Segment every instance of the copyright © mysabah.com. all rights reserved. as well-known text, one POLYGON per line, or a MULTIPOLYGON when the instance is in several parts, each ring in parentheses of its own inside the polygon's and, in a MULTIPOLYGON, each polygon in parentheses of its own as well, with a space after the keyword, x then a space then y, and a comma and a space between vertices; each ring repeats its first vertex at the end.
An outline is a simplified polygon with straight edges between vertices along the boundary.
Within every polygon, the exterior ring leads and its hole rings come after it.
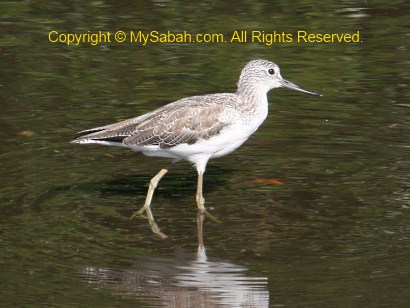
POLYGON ((48 39, 50 43, 57 44, 63 44, 71 46, 88 45, 94 46, 102 44, 123 44, 125 43, 146 46, 150 44, 173 43, 187 44, 191 43, 206 44, 252 43, 260 43, 269 46, 274 44, 291 43, 298 43, 302 44, 313 43, 362 43, 360 31, 349 33, 311 33, 305 30, 299 30, 295 33, 288 33, 283 31, 241 30, 234 31, 229 35, 221 33, 198 33, 194 34, 187 31, 179 32, 166 31, 162 32, 155 30, 148 31, 136 30, 131 30, 127 31, 119 30, 114 32, 108 31, 88 31, 85 33, 74 33, 62 32, 55 30, 51 30, 48 34, 48 39))

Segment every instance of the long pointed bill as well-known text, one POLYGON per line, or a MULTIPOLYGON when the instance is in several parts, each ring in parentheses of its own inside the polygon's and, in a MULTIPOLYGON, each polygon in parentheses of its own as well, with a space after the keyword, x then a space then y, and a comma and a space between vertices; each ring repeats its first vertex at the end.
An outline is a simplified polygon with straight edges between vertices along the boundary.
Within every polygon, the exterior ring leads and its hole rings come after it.
POLYGON ((306 90, 301 88, 295 84, 288 81, 284 79, 282 79, 281 82, 282 86, 287 88, 291 89, 308 94, 318 96, 322 96, 322 94, 318 93, 318 92, 306 90))

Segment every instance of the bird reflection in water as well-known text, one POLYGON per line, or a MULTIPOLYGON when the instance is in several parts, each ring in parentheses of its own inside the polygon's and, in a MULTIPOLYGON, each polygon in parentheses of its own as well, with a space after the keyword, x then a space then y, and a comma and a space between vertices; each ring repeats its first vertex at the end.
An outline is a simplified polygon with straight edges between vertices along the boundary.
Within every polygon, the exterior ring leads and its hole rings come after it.
POLYGON ((125 269, 100 268, 91 266, 84 268, 82 274, 88 283, 115 289, 123 296, 131 296, 143 301, 146 306, 185 307, 269 307, 269 293, 267 287, 268 282, 267 277, 254 277, 247 275, 248 268, 223 260, 208 260, 204 244, 203 227, 204 215, 199 212, 197 216, 198 244, 198 250, 196 256, 179 247, 175 247, 175 257, 151 257, 147 258, 141 257, 135 260, 132 268, 125 269))

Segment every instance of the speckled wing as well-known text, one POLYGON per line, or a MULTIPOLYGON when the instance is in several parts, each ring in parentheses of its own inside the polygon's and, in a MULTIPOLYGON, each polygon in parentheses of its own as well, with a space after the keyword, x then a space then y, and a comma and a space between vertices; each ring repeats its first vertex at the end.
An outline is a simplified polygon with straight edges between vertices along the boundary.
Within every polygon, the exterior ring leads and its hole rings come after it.
POLYGON ((170 148, 182 143, 193 144, 201 139, 207 139, 219 133, 223 128, 229 124, 221 121, 221 106, 219 102, 219 95, 207 95, 205 96, 197 96, 183 99, 167 105, 142 116, 123 121, 115 124, 100 127, 80 132, 74 142, 81 143, 85 143, 92 142, 96 143, 101 142, 121 143, 126 146, 130 147, 137 146, 158 145, 163 149, 170 148))

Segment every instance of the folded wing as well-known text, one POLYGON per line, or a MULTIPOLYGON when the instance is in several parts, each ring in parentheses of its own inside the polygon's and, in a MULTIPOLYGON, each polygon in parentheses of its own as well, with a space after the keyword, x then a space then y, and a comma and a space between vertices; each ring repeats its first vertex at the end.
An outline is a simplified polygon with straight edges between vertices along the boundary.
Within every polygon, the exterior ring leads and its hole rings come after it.
POLYGON ((113 144, 124 145, 129 147, 153 145, 157 145, 163 149, 170 148, 179 144, 193 144, 201 139, 208 139, 213 136, 218 134, 228 123, 221 121, 221 109, 218 103, 218 97, 212 98, 213 96, 207 95, 206 98, 200 96, 183 99, 167 105, 142 116, 134 118, 110 125, 95 128, 79 132, 73 142, 76 143, 109 143, 113 144))

